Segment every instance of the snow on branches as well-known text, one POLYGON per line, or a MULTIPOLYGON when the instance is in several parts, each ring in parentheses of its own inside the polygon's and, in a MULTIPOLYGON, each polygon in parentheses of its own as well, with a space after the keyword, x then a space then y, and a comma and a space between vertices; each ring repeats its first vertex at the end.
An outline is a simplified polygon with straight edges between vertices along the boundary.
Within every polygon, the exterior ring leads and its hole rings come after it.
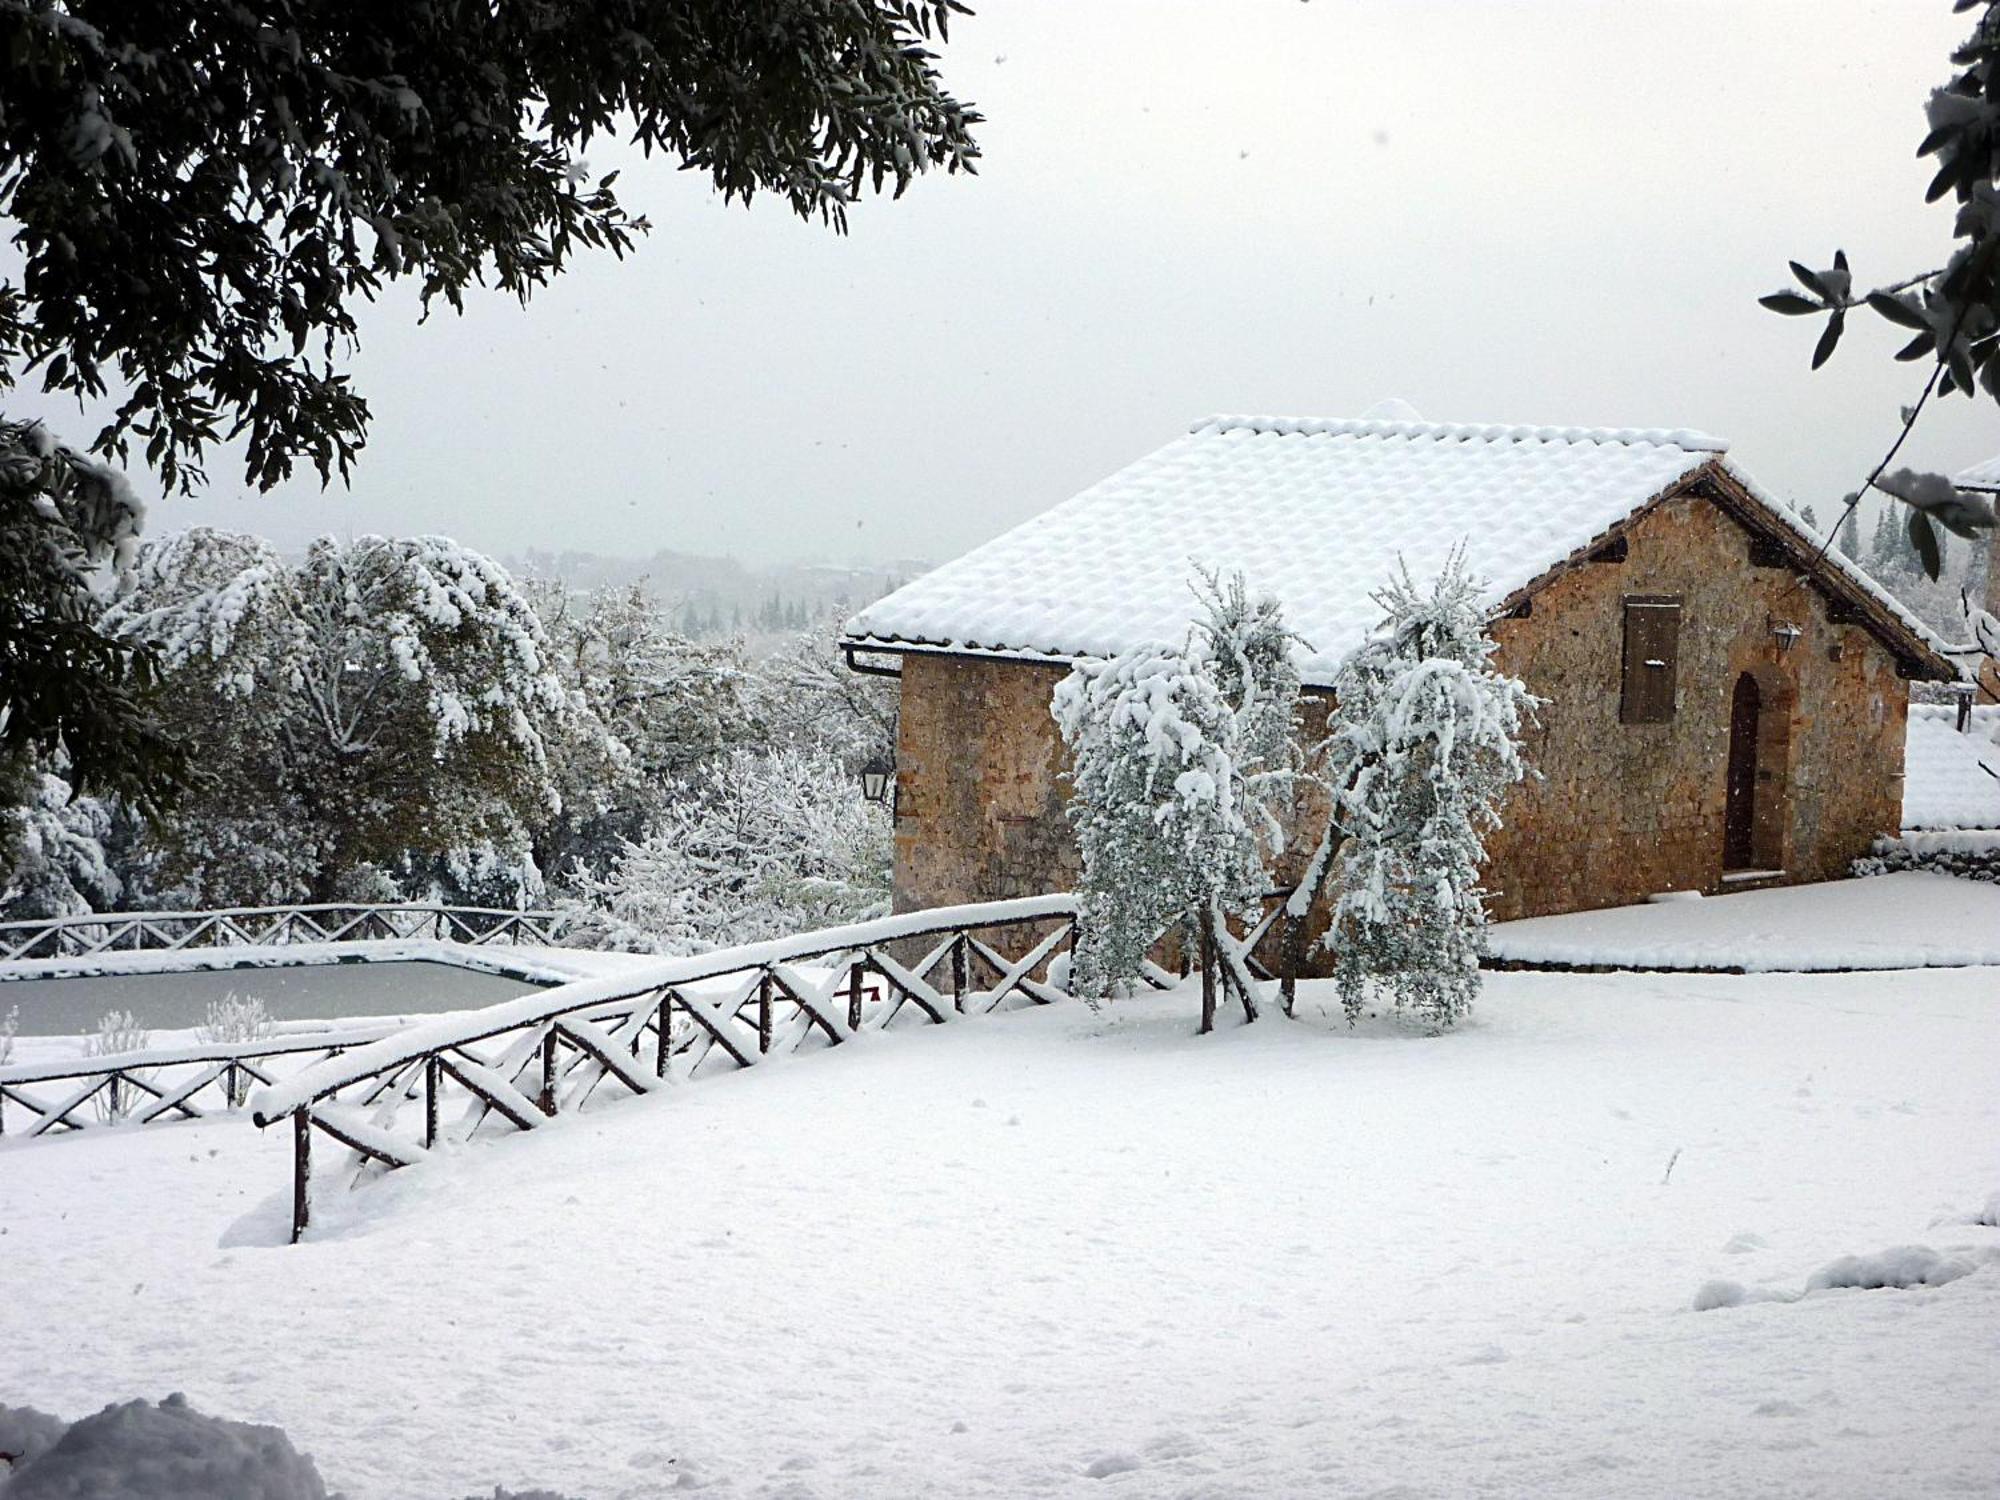
POLYGON ((1144 646, 1109 660, 1083 659, 1055 690, 1050 707, 1074 761, 1068 810, 1083 856, 1082 927, 1072 973, 1072 986, 1082 995, 1110 994, 1139 978, 1147 952, 1166 926, 1177 920, 1204 960, 1204 1032, 1213 1025, 1212 955, 1222 960, 1223 980, 1252 1020, 1257 1012, 1255 983, 1224 936, 1229 916, 1251 916, 1266 885, 1265 860, 1282 849, 1282 833, 1271 800, 1289 779, 1292 714, 1299 684, 1276 600, 1250 597, 1240 576, 1223 583, 1205 574, 1197 590, 1206 615, 1182 647, 1144 646))
POLYGON ((1318 753, 1319 773, 1334 797, 1328 825, 1288 913, 1298 922, 1329 878, 1336 893, 1332 924, 1323 941, 1335 957, 1335 975, 1350 1022, 1357 1017, 1374 982, 1401 1008, 1408 1007, 1441 1027, 1465 1015, 1477 993, 1487 918, 1479 874, 1486 832, 1499 826, 1501 798, 1527 771, 1519 746, 1522 723, 1538 702, 1520 681, 1493 670, 1480 588, 1457 553, 1426 591, 1403 571, 1375 597, 1387 616, 1379 630, 1344 662, 1336 683, 1337 703, 1318 753))
POLYGON ((387 875, 352 886, 357 872, 395 870, 449 888, 455 872, 484 871, 490 897, 497 850, 508 868, 498 886, 520 901, 541 895, 526 829, 560 804, 548 767, 548 740, 573 714, 569 693, 549 663, 546 635, 531 605, 498 563, 441 537, 320 539, 294 564, 259 539, 197 527, 148 548, 105 621, 110 629, 155 642, 171 689, 164 711, 189 743, 203 744, 208 785, 178 808, 161 836, 157 884, 180 899, 206 904, 379 894, 387 875))
POLYGON ((644 838, 626 842, 609 872, 600 877, 581 865, 568 873, 574 889, 566 941, 637 951, 691 953, 886 915, 890 896, 891 831, 885 810, 864 800, 857 780, 824 748, 735 748, 685 784, 644 838))

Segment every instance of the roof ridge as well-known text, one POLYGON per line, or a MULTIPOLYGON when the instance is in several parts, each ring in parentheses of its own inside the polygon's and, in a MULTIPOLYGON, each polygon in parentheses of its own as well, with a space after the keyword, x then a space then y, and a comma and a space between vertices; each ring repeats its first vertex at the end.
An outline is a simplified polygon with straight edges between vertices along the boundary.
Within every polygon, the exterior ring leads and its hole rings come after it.
POLYGON ((1292 436, 1396 437, 1491 442, 1591 443, 1670 447, 1692 452, 1725 453, 1728 441, 1693 429, 1559 427, 1522 424, 1478 424, 1370 419, 1310 418, 1268 415, 1218 414, 1194 422, 1188 431, 1195 434, 1240 431, 1292 436))

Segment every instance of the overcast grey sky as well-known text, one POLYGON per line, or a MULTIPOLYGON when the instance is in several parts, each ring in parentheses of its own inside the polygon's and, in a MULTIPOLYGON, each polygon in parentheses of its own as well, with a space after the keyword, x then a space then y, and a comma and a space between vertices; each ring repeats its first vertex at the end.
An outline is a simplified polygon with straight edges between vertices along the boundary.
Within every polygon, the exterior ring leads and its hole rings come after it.
MULTIPOLYGON (((986 0, 945 49, 949 84, 988 114, 979 176, 926 179, 901 201, 864 202, 845 240, 770 205, 723 210, 690 173, 618 159, 626 201, 658 226, 633 260, 584 260, 526 310, 495 296, 419 328, 401 295, 367 315, 355 374, 376 418, 352 491, 302 484, 259 498, 221 461, 207 495, 158 504, 152 530, 208 521, 298 542, 321 530, 441 531, 496 553, 539 545, 641 555, 662 547, 767 560, 947 557, 1038 511, 1219 410, 1349 416, 1394 393, 1433 419, 1701 427, 1731 438, 1735 456, 1770 488, 1829 510, 1878 457, 1925 372, 1889 363, 1895 331, 1863 318, 1826 370, 1806 368, 1815 326, 1763 313, 1753 298, 1780 285, 1790 255, 1823 264, 1840 243, 1870 284, 1932 264, 1948 232, 1948 208, 1922 208, 1921 102, 1971 21, 1942 0, 1680 3, 1673 0, 986 0)), ((2000 452, 2000 411, 1957 398, 1926 422, 1909 455, 1948 468, 2000 452)))

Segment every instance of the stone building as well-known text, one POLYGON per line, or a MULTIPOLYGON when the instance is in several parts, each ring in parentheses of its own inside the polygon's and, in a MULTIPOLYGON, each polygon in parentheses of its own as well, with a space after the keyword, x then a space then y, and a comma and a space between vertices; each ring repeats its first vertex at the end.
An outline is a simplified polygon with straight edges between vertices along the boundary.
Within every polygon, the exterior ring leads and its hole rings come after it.
POLYGON ((1185 638, 1194 613, 1194 565, 1242 571, 1253 588, 1275 593, 1307 645, 1298 652, 1310 720, 1322 715, 1339 660, 1380 617, 1371 595, 1400 563, 1422 581, 1459 545, 1489 589, 1498 662, 1546 700, 1526 749, 1540 776, 1512 793, 1485 872, 1497 918, 1626 904, 1663 890, 1719 890, 1835 877, 1898 819, 1910 680, 1954 677, 1939 638, 1725 458, 1725 444, 1697 433, 1218 417, 1036 518, 895 592, 850 620, 843 643, 855 668, 900 674, 895 874, 898 909, 1067 889, 1078 863, 1063 811, 1063 750, 1048 709, 1050 692, 1072 659, 1185 638))

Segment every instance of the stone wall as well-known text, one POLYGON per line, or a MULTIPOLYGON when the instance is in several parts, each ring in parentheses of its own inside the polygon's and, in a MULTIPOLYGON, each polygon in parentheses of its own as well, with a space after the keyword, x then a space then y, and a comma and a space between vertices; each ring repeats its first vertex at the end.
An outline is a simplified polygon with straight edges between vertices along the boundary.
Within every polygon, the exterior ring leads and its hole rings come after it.
POLYGON ((1064 669, 996 660, 911 654, 904 657, 898 732, 895 840, 895 904, 897 910, 1034 895, 1073 887, 1080 864, 1062 811, 1064 790, 1058 779, 1064 752, 1048 705, 1064 669))
POLYGON ((1630 529, 1625 561, 1586 564, 1535 594, 1529 618, 1496 621, 1497 661, 1549 701, 1525 748, 1542 777, 1510 796, 1505 827, 1489 839, 1488 882, 1497 919, 1629 903, 1663 889, 1722 890, 1726 768, 1732 691, 1744 671, 1756 676, 1767 709, 1758 763, 1758 862, 1783 868, 1786 883, 1839 877, 1878 833, 1899 826, 1907 689, 1889 652, 1860 624, 1832 624, 1824 598, 1788 569, 1751 566, 1746 532, 1720 508, 1686 495, 1656 507, 1630 529), (1664 724, 1627 724, 1619 721, 1624 600, 1628 595, 1676 596, 1681 602, 1675 714, 1664 724), (1788 621, 1804 632, 1788 653, 1777 653, 1772 628, 1788 621))
MULTIPOLYGON (((1505 827, 1488 840, 1496 919, 1629 903, 1666 889, 1722 890, 1723 825, 1731 695, 1740 673, 1754 674, 1767 706, 1760 746, 1758 851, 1791 882, 1839 877, 1878 833, 1898 827, 1907 690, 1889 653, 1859 624, 1832 624, 1823 598, 1786 569, 1751 566, 1748 533, 1710 501, 1685 496, 1661 504, 1630 529, 1625 561, 1583 565, 1535 595, 1530 616, 1495 623, 1500 663, 1548 701, 1526 747, 1542 777, 1510 796, 1505 827), (1625 596, 1675 596, 1682 602, 1674 718, 1650 725, 1619 721, 1625 596), (1803 636, 1780 658, 1771 633, 1776 622, 1796 623, 1803 636)), ((1062 811, 1062 748, 1047 706, 1061 668, 992 660, 911 654, 903 658, 896 836, 897 909, 1034 894, 1072 886, 1079 864, 1062 811)), ((1325 709, 1309 698, 1304 713, 1316 726, 1325 709)), ((1280 876, 1306 852, 1303 839, 1280 876)))

